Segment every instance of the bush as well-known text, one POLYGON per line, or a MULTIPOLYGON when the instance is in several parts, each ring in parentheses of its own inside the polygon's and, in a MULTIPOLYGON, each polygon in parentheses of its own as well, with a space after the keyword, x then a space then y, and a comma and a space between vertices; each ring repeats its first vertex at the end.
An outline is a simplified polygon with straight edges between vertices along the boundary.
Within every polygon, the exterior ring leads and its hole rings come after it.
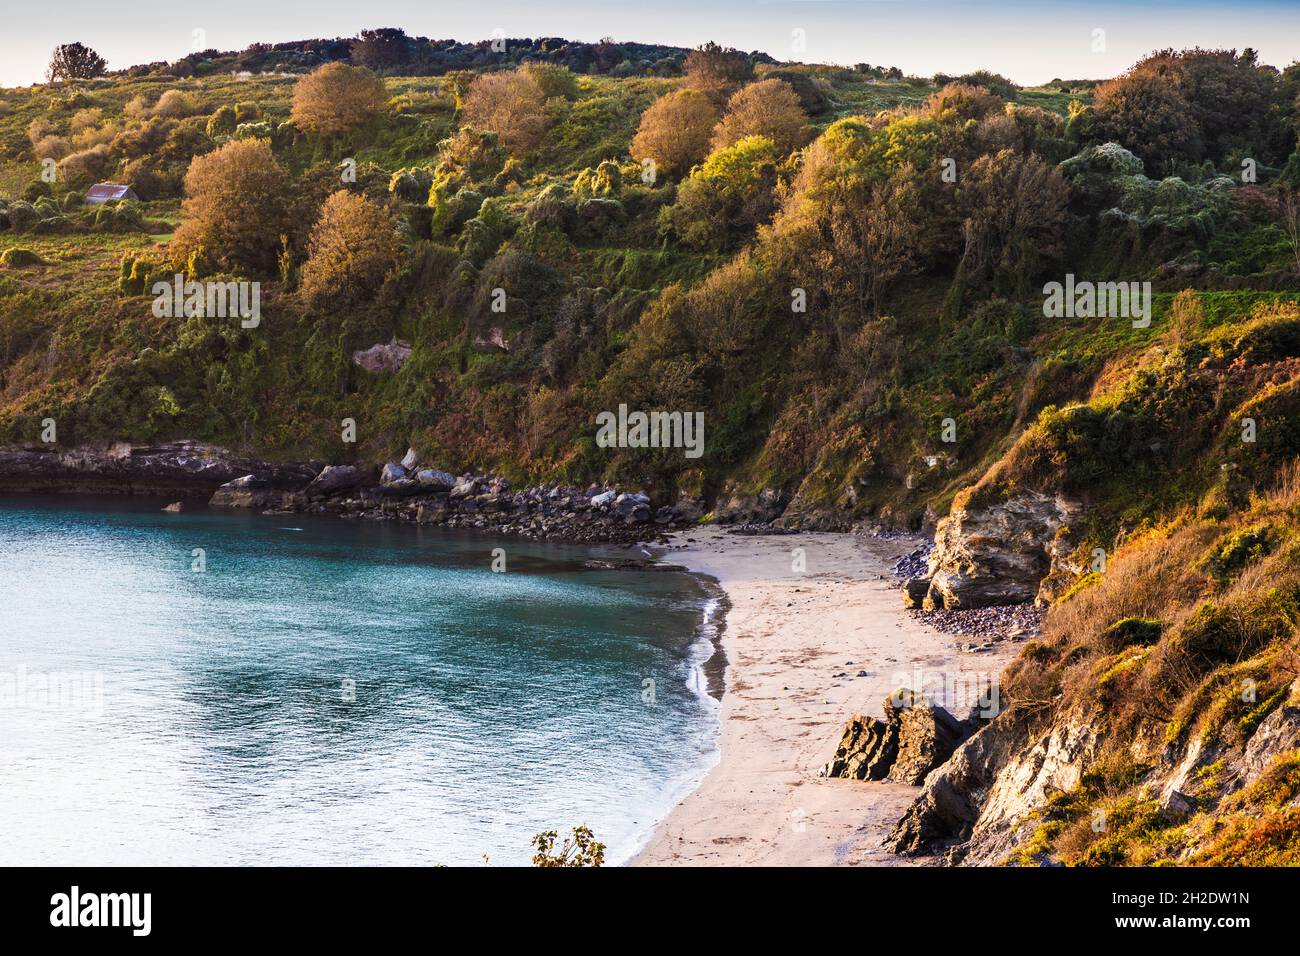
POLYGON ((658 174, 668 176, 683 174, 708 155, 710 139, 718 114, 706 94, 694 89, 682 89, 661 97, 643 113, 638 130, 631 144, 631 155, 640 162, 653 161, 658 174))
POLYGON ((784 156, 807 142, 807 117, 795 92, 786 82, 778 79, 765 79, 742 88, 729 99, 726 113, 714 129, 711 145, 713 151, 728 147, 747 137, 755 136, 767 138, 784 156))
POLYGON ((68 155, 60 161, 57 168, 60 181, 85 185, 103 178, 108 165, 109 155, 108 147, 101 144, 90 149, 68 155))
POLYGON ((294 90, 291 122, 304 131, 324 136, 338 136, 366 123, 382 110, 388 98, 383 81, 367 69, 335 62, 324 65, 298 81, 294 90))
POLYGON ((172 89, 164 92, 153 107, 150 115, 177 119, 189 116, 197 110, 190 96, 183 91, 172 89))
POLYGON ((204 247, 224 269, 247 268, 261 273, 275 270, 281 233, 289 219, 289 177, 274 156, 266 140, 231 141, 215 151, 193 159, 184 181, 183 220, 173 239, 173 250, 181 260, 195 248, 204 247))
POLYGON ((32 204, 25 201, 17 201, 9 205, 4 212, 4 218, 11 230, 17 233, 27 232, 34 228, 40 217, 32 204))
POLYGON ((748 233, 771 216, 774 204, 773 190, 776 180, 776 165, 780 158, 778 148, 766 137, 752 136, 715 152, 681 184, 674 205, 663 210, 660 215, 661 226, 676 233, 685 244, 696 248, 722 250, 734 239, 748 233))
POLYGON ((1163 622, 1147 618, 1127 617, 1115 622, 1103 631, 1099 639, 1099 644, 1105 654, 1115 654, 1131 646, 1140 645, 1144 646, 1154 644, 1159 641, 1163 628, 1163 622))
POLYGON ((36 253, 26 248, 14 247, 5 250, 0 256, 0 265, 11 268, 19 268, 43 264, 44 260, 36 253))
POLYGON ((311 232, 307 258, 301 270, 301 293, 309 303, 318 303, 328 299, 346 303, 356 301, 377 291, 400 260, 402 248, 397 221, 381 206, 345 189, 329 195, 311 232))
POLYGON ((747 55, 733 48, 723 48, 711 41, 691 51, 686 57, 683 66, 689 88, 705 94, 715 106, 723 105, 734 90, 754 77, 754 68, 747 55))
POLYGON ((545 109, 546 94, 531 72, 522 68, 508 73, 491 73, 480 76, 471 84, 465 98, 463 111, 466 121, 476 129, 496 131, 500 141, 512 154, 519 156, 537 147, 550 124, 545 109))
POLYGON ((433 173, 426 168, 415 167, 399 170, 393 173, 390 179, 388 189, 391 194, 404 202, 427 204, 433 180, 433 173))
POLYGON ((72 150, 72 143, 67 137, 51 135, 43 138, 33 146, 33 150, 38 160, 53 159, 58 160, 68 155, 72 150))
POLYGON ((570 101, 576 100, 578 93, 577 76, 566 67, 547 63, 530 63, 522 69, 536 82, 546 100, 557 97, 570 101))
POLYGON ((206 125, 206 132, 209 137, 214 138, 233 133, 238 124, 238 120, 235 109, 228 105, 221 105, 209 118, 206 125))

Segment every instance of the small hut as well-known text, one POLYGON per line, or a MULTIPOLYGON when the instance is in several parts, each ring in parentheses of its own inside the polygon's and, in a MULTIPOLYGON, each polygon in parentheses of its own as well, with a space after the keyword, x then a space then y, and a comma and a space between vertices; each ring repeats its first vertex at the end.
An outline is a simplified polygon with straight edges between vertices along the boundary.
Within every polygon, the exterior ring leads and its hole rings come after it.
POLYGON ((96 205, 119 200, 135 200, 139 198, 129 186, 109 183, 102 183, 92 186, 88 191, 85 198, 85 203, 96 205))

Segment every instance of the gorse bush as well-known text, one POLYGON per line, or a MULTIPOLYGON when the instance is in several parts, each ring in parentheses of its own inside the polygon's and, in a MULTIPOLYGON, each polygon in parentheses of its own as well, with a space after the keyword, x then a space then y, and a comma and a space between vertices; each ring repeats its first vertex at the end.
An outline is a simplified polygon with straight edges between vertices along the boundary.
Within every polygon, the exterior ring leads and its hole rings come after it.
POLYGON ((183 221, 172 238, 172 254, 181 262, 199 247, 214 257, 222 268, 264 274, 275 270, 281 233, 290 219, 290 179, 265 140, 236 140, 194 160, 184 179, 183 221))
POLYGON ((717 116, 716 109, 704 93, 694 89, 681 89, 663 96, 643 113, 637 132, 631 143, 631 155, 638 161, 652 160, 658 175, 672 176, 683 174, 707 155, 717 116))
POLYGON ((318 303, 330 300, 340 304, 357 301, 376 292, 400 261, 402 249, 397 222, 384 208, 360 196, 342 190, 329 195, 310 234, 307 257, 301 268, 301 294, 308 302, 318 303))
MULTIPOLYGON (((328 137, 339 136, 365 124, 382 111, 388 99, 383 81, 365 68, 330 62, 299 80, 295 87, 290 119, 293 124, 304 131, 328 137)), ((240 124, 252 122, 252 118, 242 119, 236 118, 240 124)))

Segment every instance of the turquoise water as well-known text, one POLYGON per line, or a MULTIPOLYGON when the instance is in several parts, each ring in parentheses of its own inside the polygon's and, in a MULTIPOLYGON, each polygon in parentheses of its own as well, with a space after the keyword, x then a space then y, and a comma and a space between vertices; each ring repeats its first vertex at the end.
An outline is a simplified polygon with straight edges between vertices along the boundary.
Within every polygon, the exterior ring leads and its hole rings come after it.
POLYGON ((202 512, 166 515, 153 500, 9 498, 0 501, 0 858, 6 864, 482 864, 526 864, 533 833, 587 823, 608 846, 608 863, 624 861, 715 758, 717 707, 703 687, 712 601, 696 580, 671 572, 590 571, 581 563, 594 552, 369 522, 202 512), (506 572, 490 570, 495 547, 505 549, 506 572), (199 548, 207 569, 194 571, 199 548))

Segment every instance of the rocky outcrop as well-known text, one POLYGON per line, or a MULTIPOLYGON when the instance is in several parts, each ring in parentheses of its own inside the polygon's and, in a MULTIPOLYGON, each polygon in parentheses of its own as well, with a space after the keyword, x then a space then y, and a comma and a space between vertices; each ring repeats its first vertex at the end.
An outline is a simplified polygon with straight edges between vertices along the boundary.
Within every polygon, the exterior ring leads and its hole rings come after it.
POLYGON ((884 721, 855 714, 850 719, 834 757, 822 771, 826 777, 839 777, 863 780, 884 780, 898 755, 898 729, 896 724, 889 724, 884 721))
POLYGON ((212 506, 274 511, 303 511, 364 519, 409 521, 417 524, 485 530, 536 539, 574 541, 640 541, 699 519, 700 503, 685 497, 675 505, 655 508, 643 492, 624 492, 595 485, 582 489, 559 486, 538 486, 514 492, 506 479, 491 475, 455 475, 433 467, 421 467, 418 454, 410 449, 400 462, 386 462, 377 473, 346 464, 322 467, 294 487, 283 490, 258 474, 242 475, 221 486, 211 498, 212 506))
POLYGON ((975 725, 966 721, 959 721, 943 708, 935 705, 911 690, 900 689, 885 699, 883 707, 885 717, 883 721, 857 714, 850 719, 834 757, 822 770, 824 776, 866 780, 888 780, 915 786, 920 784, 929 772, 949 758, 957 746, 975 731, 975 725))
POLYGON ((928 608, 971 608, 1032 602, 1051 568, 1053 544, 1059 531, 1081 507, 1061 497, 1029 492, 1000 503, 977 507, 957 507, 937 525, 923 605, 928 608))
POLYGON ((111 493, 189 497, 209 495, 223 484, 251 474, 275 489, 300 488, 318 472, 321 466, 301 463, 274 463, 236 455, 223 448, 193 441, 143 445, 121 442, 112 445, 66 449, 35 447, 0 449, 0 491, 47 493, 111 493))
POLYGON ((885 700, 887 722, 897 726, 898 755, 888 775, 891 781, 916 786, 921 784, 932 770, 948 760, 958 745, 974 733, 975 727, 965 721, 959 721, 946 710, 929 702, 919 694, 904 690, 900 690, 885 700))
POLYGON ((756 495, 740 492, 729 482, 719 496, 715 514, 715 521, 720 524, 737 524, 744 525, 773 523, 784 512, 787 500, 785 495, 775 489, 767 488, 762 490, 756 495))
POLYGON ((948 760, 926 778, 921 794, 887 840, 886 847, 905 855, 932 853, 955 845, 967 864, 996 865, 1033 830, 1034 814, 1053 793, 1074 789, 1096 751, 1101 739, 1092 722, 1079 715, 1058 721, 1031 742, 1027 722, 1008 710, 959 746, 948 760))
POLYGON ((390 342, 376 344, 367 349, 353 352, 352 360, 357 366, 374 373, 395 373, 406 363, 413 351, 412 346, 407 342, 394 339, 390 342))
POLYGON ((361 470, 351 465, 330 465, 323 468, 319 474, 305 487, 304 492, 309 499, 323 497, 352 489, 361 485, 365 477, 361 470))

